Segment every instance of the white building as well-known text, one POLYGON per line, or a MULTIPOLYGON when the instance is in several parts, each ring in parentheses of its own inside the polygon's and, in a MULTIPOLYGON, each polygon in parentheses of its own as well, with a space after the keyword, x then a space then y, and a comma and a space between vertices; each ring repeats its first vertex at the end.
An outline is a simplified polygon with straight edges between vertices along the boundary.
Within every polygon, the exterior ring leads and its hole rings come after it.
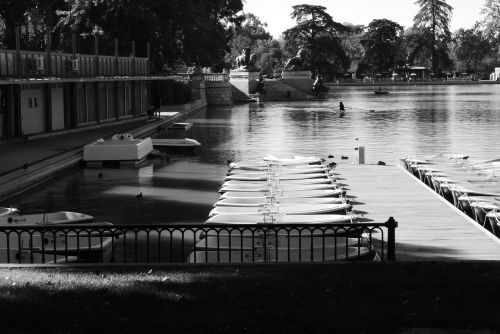
POLYGON ((494 73, 490 74, 490 79, 491 81, 495 81, 500 80, 500 67, 496 67, 494 73))

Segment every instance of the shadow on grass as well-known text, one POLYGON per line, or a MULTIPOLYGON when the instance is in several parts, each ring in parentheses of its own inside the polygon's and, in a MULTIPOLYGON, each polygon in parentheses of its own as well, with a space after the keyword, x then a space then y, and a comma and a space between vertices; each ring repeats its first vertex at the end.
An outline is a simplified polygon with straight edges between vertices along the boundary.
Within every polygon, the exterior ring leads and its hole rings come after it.
POLYGON ((0 301, 2 332, 101 332, 105 330, 124 333, 140 332, 145 333, 189 332, 198 333, 326 333, 395 333, 400 328, 459 328, 466 329, 485 328, 496 329, 500 327, 500 320, 487 311, 497 309, 500 291, 496 288, 500 267, 493 263, 352 263, 341 265, 324 264, 306 265, 194 266, 177 269, 152 268, 78 269, 67 270, 43 269, 0 269, 0 301))

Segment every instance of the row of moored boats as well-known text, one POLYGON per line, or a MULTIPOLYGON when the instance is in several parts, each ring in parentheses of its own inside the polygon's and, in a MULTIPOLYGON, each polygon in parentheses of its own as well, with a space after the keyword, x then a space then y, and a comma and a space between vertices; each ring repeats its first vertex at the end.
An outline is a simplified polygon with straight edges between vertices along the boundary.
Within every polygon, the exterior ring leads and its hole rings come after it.
POLYGON ((218 224, 218 228, 211 229, 201 235, 188 259, 192 263, 257 262, 274 261, 281 262, 354 260, 375 258, 375 252, 368 244, 362 232, 339 228, 315 229, 318 224, 342 225, 359 223, 346 196, 346 191, 338 181, 330 163, 322 159, 314 157, 296 157, 292 159, 279 159, 268 155, 261 161, 231 163, 223 184, 219 191, 221 195, 210 212, 206 225, 218 224), (292 224, 306 225, 306 229, 289 227, 292 224), (237 228, 243 224, 251 228, 237 228), (311 225, 312 229, 307 229, 307 224, 311 225))
POLYGON ((475 220, 486 229, 500 237, 500 185, 499 181, 500 171, 500 159, 484 161, 473 161, 466 155, 449 154, 436 156, 423 159, 408 158, 402 159, 403 164, 406 169, 438 193, 475 220))

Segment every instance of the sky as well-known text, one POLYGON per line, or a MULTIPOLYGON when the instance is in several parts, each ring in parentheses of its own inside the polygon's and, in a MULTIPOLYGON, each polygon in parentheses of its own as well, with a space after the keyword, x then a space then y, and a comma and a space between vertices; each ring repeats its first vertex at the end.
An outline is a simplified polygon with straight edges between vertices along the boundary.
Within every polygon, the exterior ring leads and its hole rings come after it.
MULTIPOLYGON (((418 7, 415 3, 415 0, 244 0, 244 13, 252 13, 259 17, 261 21, 268 24, 267 30, 277 39, 283 31, 293 26, 295 22, 290 17, 293 5, 302 4, 321 5, 327 8, 327 12, 332 16, 335 21, 342 23, 347 23, 367 25, 374 19, 380 19, 385 18, 396 22, 405 27, 410 27, 413 23, 413 18, 418 11, 418 7)), ((480 12, 484 4, 484 0, 447 0, 447 3, 451 5, 454 9, 450 27, 452 32, 461 28, 471 28, 474 23, 482 18, 480 12)))

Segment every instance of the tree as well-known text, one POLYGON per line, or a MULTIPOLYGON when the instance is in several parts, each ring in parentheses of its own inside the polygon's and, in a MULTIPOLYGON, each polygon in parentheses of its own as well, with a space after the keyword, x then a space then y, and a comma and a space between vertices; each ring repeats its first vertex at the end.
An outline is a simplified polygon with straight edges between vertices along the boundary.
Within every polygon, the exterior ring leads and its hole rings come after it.
POLYGON ((491 35, 496 38, 500 38, 500 0, 485 0, 485 3, 481 12, 485 15, 482 25, 485 30, 486 34, 491 35))
POLYGON ((288 52, 297 52, 299 46, 304 46, 310 50, 311 54, 310 64, 312 71, 335 74, 344 70, 348 64, 348 59, 342 47, 342 44, 338 34, 347 30, 345 26, 337 22, 333 21, 332 17, 326 12, 326 8, 322 6, 306 5, 297 5, 292 7, 291 17, 296 20, 297 25, 285 31, 284 35, 288 52), (296 50, 292 51, 291 48, 296 50))
POLYGON ((431 57, 432 69, 434 73, 439 73, 439 66, 438 61, 439 53, 445 48, 443 47, 451 38, 451 33, 449 29, 449 25, 453 9, 453 7, 446 3, 446 0, 418 0, 414 2, 420 6, 420 11, 414 16, 414 23, 416 27, 427 29, 430 31, 432 39, 431 44, 431 57))
POLYGON ((364 62, 368 64, 373 70, 379 73, 387 72, 390 68, 394 68, 396 63, 400 64, 404 62, 399 53, 402 35, 403 33, 403 27, 393 21, 385 19, 375 19, 368 26, 367 31, 362 41, 362 44, 365 50, 364 62))
MULTIPOLYGON (((188 63, 195 62, 202 66, 209 66, 219 63, 223 63, 223 56, 228 49, 227 45, 231 36, 231 32, 227 27, 230 23, 239 21, 238 13, 242 8, 242 0, 207 0, 193 1, 171 0, 98 0, 94 1, 80 0, 68 0, 71 6, 68 10, 59 12, 62 16, 58 27, 63 31, 77 29, 82 40, 81 47, 86 51, 92 51, 92 36, 99 35, 102 39, 111 41, 117 37, 121 44, 120 49, 130 50, 130 40, 136 41, 138 54, 144 56, 145 45, 147 41, 152 41, 152 55, 156 60, 158 69, 165 62, 172 64, 180 59, 188 63)), ((113 43, 105 43, 100 49, 105 52, 112 53, 113 43)))
POLYGON ((349 60, 350 64, 349 72, 356 73, 358 69, 360 63, 364 55, 364 50, 361 42, 365 33, 365 27, 362 25, 355 25, 348 23, 344 23, 348 30, 343 32, 339 33, 339 37, 342 43, 342 47, 344 50, 349 60))
POLYGON ((500 0, 486 0, 483 8, 481 13, 485 15, 482 22, 482 26, 485 35, 489 40, 495 52, 492 52, 492 61, 497 67, 500 63, 500 0))
MULTIPOLYGON (((262 57, 262 53, 267 51, 265 46, 271 46, 270 41, 272 41, 272 37, 266 29, 267 25, 266 23, 261 22, 259 18, 252 13, 245 14, 243 22, 239 25, 237 24, 233 25, 233 37, 229 44, 230 46, 230 53, 227 54, 226 59, 226 63, 231 64, 235 67, 235 63, 234 62, 237 56, 239 56, 244 48, 249 48, 256 54, 262 57)), ((261 68, 258 63, 256 68, 261 68)))
POLYGON ((459 29, 453 36, 454 52, 457 59, 463 66, 462 71, 472 69, 476 73, 478 72, 478 68, 481 61, 491 53, 491 47, 490 42, 483 31, 479 30, 479 25, 477 22, 472 29, 459 29))
POLYGON ((2 42, 6 48, 11 49, 15 49, 15 36, 14 27, 23 25, 26 21, 25 15, 29 10, 35 6, 35 1, 31 0, 2 0, 0 7, 0 16, 3 22, 2 42))
POLYGON ((254 53, 258 55, 257 60, 255 64, 262 74, 265 74, 269 76, 279 75, 286 59, 284 53, 282 44, 278 40, 272 39, 267 40, 258 40, 254 53))

